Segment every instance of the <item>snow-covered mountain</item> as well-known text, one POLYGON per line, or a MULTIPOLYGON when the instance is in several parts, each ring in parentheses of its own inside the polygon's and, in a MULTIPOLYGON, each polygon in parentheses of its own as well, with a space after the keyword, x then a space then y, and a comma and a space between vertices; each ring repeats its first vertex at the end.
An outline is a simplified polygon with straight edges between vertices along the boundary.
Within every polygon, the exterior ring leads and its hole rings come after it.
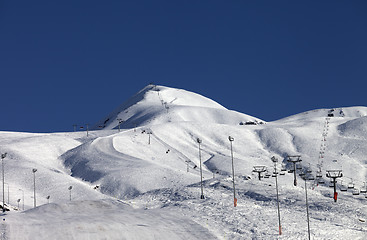
POLYGON ((188 91, 160 86, 148 85, 106 117, 96 124, 96 130, 88 133, 80 132, 43 134, 33 133, 0 132, 0 151, 8 155, 4 158, 5 178, 10 193, 5 192, 5 200, 12 210, 3 216, 2 232, 6 239, 173 239, 307 239, 307 225, 304 181, 298 176, 298 185, 294 186, 293 173, 288 173, 294 166, 286 160, 288 155, 300 155, 302 160, 297 166, 303 168, 297 172, 312 170, 313 177, 320 170, 324 184, 316 179, 307 182, 311 239, 364 239, 367 233, 365 185, 367 173, 367 107, 320 109, 302 113, 272 122, 267 122, 255 117, 229 110, 209 99, 188 91), (274 184, 272 156, 279 158, 278 171, 283 174, 278 176, 280 211, 283 234, 278 236, 277 198, 274 184), (343 177, 337 179, 338 201, 333 202, 333 189, 329 187, 330 179, 326 177, 326 170, 342 170, 343 177), (233 207, 232 157, 231 146, 233 151, 237 207, 233 207), (268 170, 260 182, 253 170, 253 166, 265 166, 268 170), (203 192, 205 199, 201 199, 200 168, 200 158, 202 162, 203 192), (37 208, 33 209, 34 179, 37 187, 37 208), (352 185, 355 187, 343 192, 339 190, 352 185), (228 141, 229 136, 234 138, 233 142, 228 141), (202 140, 199 149, 198 138, 202 140), (34 167, 38 172, 32 173, 34 167))
POLYGON ((198 94, 180 89, 171 88, 162 86, 152 85, 148 85, 125 102, 110 114, 95 125, 92 129, 109 129, 118 128, 119 122, 121 128, 130 128, 142 126, 150 126, 162 124, 170 122, 188 122, 213 123, 235 125, 242 123, 251 122, 259 123, 264 121, 254 117, 234 111, 229 110, 212 100, 198 94))

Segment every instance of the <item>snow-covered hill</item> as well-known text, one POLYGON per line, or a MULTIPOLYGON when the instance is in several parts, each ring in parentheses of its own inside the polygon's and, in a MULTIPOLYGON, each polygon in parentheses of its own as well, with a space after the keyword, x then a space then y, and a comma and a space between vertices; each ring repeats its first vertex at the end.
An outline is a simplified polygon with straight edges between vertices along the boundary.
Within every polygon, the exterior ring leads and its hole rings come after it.
POLYGON ((307 182, 311 239, 364 239, 367 233, 366 217, 367 211, 365 207, 367 200, 364 193, 357 195, 351 194, 365 189, 367 170, 367 107, 357 107, 322 109, 302 113, 272 122, 266 122, 255 117, 228 110, 212 100, 188 91, 165 87, 149 85, 95 125, 103 128, 88 133, 82 132, 42 134, 32 133, 0 132, 0 151, 8 153, 4 159, 5 181, 9 187, 9 196, 5 190, 5 200, 12 210, 4 215, 1 230, 6 239, 48 239, 52 236, 58 239, 266 239, 307 239, 307 225, 304 182, 298 175, 298 186, 293 185, 293 173, 288 173, 294 166, 286 160, 288 155, 300 155, 302 160, 298 165, 304 169, 298 171, 312 170, 312 176, 320 169, 326 184, 311 180, 307 182), (274 177, 262 178, 260 182, 252 171, 254 166, 265 165, 270 176, 273 171, 272 155, 279 159, 278 170, 286 168, 278 178, 280 211, 283 234, 278 236, 277 200, 274 177), (333 189, 329 187, 330 181, 326 176, 326 170, 342 170, 343 178, 337 178, 338 202, 333 201, 333 189), (235 138, 232 143, 237 205, 233 207, 232 157, 229 136, 235 138), (203 192, 205 199, 201 199, 200 168, 200 159, 202 160, 203 192), (37 208, 33 209, 34 180, 36 180, 37 208), (344 192, 339 189, 353 183, 355 188, 344 192), (198 138, 202 140, 199 153, 198 138), (36 174, 31 173, 33 168, 37 169, 36 174), (122 122, 118 130, 119 118, 122 122))
POLYGON ((170 122, 189 122, 214 123, 234 125, 251 121, 259 123, 263 121, 255 117, 229 110, 212 100, 198 94, 180 89, 176 89, 172 88, 154 85, 148 85, 132 97, 125 102, 110 114, 95 125, 92 129, 109 129, 118 128, 119 122, 121 128, 130 128, 149 125, 150 126, 162 124, 170 122))

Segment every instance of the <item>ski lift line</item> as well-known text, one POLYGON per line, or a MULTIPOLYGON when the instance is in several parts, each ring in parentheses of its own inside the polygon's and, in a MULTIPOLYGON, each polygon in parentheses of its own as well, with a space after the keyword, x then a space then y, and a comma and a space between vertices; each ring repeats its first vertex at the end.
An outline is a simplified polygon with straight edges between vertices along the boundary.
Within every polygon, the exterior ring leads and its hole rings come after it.
MULTIPOLYGON (((326 117, 323 129, 321 138, 320 153, 318 161, 319 162, 319 166, 321 166, 323 165, 323 160, 326 149, 326 143, 325 145, 327 135, 329 128, 329 122, 330 118, 326 117)), ((321 167, 320 168, 321 171, 321 167)))
POLYGON ((344 178, 352 180, 349 182, 352 183, 352 181, 355 189, 357 187, 355 186, 360 186, 360 188, 364 188, 364 184, 362 187, 362 183, 364 183, 363 181, 359 181, 347 176, 343 175, 342 179, 344 178))
MULTIPOLYGON (((367 187, 365 188, 364 189, 365 185, 364 186, 360 188, 356 187, 355 182, 362 182, 360 181, 355 181, 351 178, 349 177, 345 177, 352 180, 349 184, 345 185, 344 183, 343 185, 343 180, 341 180, 341 182, 339 186, 340 191, 343 192, 347 192, 348 190, 352 190, 352 195, 356 196, 361 194, 365 194, 367 197, 367 187)), ((329 187, 331 187, 334 183, 333 179, 331 182, 330 180, 329 187)), ((321 183, 319 180, 318 183, 321 183)), ((334 182, 337 183, 337 182, 338 181, 334 182)), ((363 183, 365 183, 364 181, 363 183)))
MULTIPOLYGON (((361 181, 354 179, 351 177, 345 175, 344 174, 342 178, 353 179, 354 184, 355 182, 355 186, 357 185, 361 186, 365 184, 367 184, 367 183, 364 182, 366 181, 361 181)), ((317 164, 311 163, 309 163, 310 168, 313 169, 322 169, 323 165, 323 162, 317 164)), ((317 171, 316 174, 316 178, 321 178, 325 171, 320 170, 322 171, 320 171, 321 172, 321 176, 319 177, 317 176, 319 172, 319 171, 317 171)), ((285 170, 289 173, 293 173, 294 172, 290 169, 285 170)), ((322 182, 321 184, 323 184, 322 182)), ((366 187, 367 189, 367 186, 366 187)))
MULTIPOLYGON (((308 173, 310 173, 314 170, 313 169, 320 169, 320 164, 308 163, 308 169, 306 166, 308 173)), ((281 171, 286 171, 290 173, 293 173, 293 169, 281 169, 281 171)), ((296 170, 298 170, 302 169, 302 166, 299 164, 297 164, 296 170)), ((321 172, 321 178, 322 176, 322 172, 319 170, 317 171, 316 172, 316 173, 320 173, 321 172)))

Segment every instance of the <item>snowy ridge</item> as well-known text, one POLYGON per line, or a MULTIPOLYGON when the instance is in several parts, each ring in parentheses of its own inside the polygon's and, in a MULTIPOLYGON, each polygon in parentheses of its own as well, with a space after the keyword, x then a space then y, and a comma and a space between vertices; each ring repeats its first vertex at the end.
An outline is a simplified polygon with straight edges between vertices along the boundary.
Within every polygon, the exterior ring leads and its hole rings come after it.
POLYGON ((301 155, 302 161, 298 165, 305 170, 311 170, 314 177, 322 159, 322 173, 325 185, 314 181, 307 181, 311 239, 364 239, 367 233, 367 211, 365 207, 367 199, 363 192, 367 178, 367 107, 356 107, 313 110, 276 121, 259 124, 262 120, 240 113, 228 110, 211 100, 194 93, 177 89, 149 85, 110 114, 103 130, 89 132, 88 136, 83 132, 40 134, 30 133, 0 132, 0 151, 9 153, 4 160, 5 180, 9 187, 9 194, 5 195, 7 206, 12 210, 3 215, 1 234, 9 239, 49 239, 53 237, 59 239, 265 239, 304 239, 308 237, 305 207, 305 183, 297 174, 298 186, 293 185, 292 165, 286 161, 287 155, 301 155), (258 175, 252 172, 254 166, 264 165, 271 176, 273 170, 272 155, 279 159, 278 170, 287 168, 278 178, 280 207, 283 234, 279 237, 276 194, 273 177, 258 179, 258 175), (337 179, 338 201, 334 203, 330 180, 325 175, 327 169, 342 169, 343 177, 337 179), (233 194, 231 146, 227 136, 232 136, 236 191, 238 207, 233 207, 233 194), (32 168, 36 168, 37 208, 33 209, 33 179, 32 168), (203 189, 205 199, 201 199, 200 168, 200 158, 202 163, 203 189), (342 186, 353 184, 354 188, 341 193, 342 186), (123 119, 120 132, 117 128, 119 118, 123 119), (198 137, 202 140, 199 159, 198 137), (322 158, 320 158, 320 146, 324 144, 322 158), (19 211, 24 201, 26 211, 19 211), (360 195, 351 194, 358 190, 360 195), (19 209, 17 199, 21 199, 19 209))
POLYGON ((318 109, 309 111, 297 114, 278 120, 282 122, 287 121, 292 121, 305 119, 318 118, 324 118, 328 116, 334 117, 351 118, 356 118, 360 117, 367 116, 367 107, 360 106, 358 107, 348 107, 338 108, 318 109))

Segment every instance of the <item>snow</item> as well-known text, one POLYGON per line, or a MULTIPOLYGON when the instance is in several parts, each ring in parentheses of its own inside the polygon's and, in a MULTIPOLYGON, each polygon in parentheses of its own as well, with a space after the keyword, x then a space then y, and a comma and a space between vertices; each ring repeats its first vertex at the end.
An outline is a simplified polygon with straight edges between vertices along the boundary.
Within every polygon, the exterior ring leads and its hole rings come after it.
POLYGON ((254 166, 265 165, 271 175, 273 170, 272 155, 279 159, 278 168, 283 163, 289 171, 293 165, 286 161, 287 155, 301 155, 302 160, 299 164, 305 169, 311 169, 314 176, 321 162, 325 184, 318 184, 314 181, 307 181, 311 239, 364 239, 367 235, 366 217, 367 213, 365 194, 353 195, 351 189, 344 193, 339 190, 341 184, 354 183, 357 189, 364 189, 367 173, 367 107, 320 109, 302 113, 272 122, 267 122, 255 117, 229 110, 212 100, 188 91, 160 86, 148 85, 95 126, 104 125, 101 130, 90 131, 87 137, 85 132, 52 133, 48 134, 34 133, 0 132, 0 152, 8 152, 4 160, 5 182, 5 201, 11 210, 2 215, 1 232, 2 239, 303 239, 307 238, 307 225, 305 195, 305 183, 297 173, 298 185, 293 186, 293 173, 278 176, 279 195, 282 235, 278 235, 278 222, 275 177, 257 179, 257 174, 252 172, 254 166), (326 170, 341 169, 344 177, 337 179, 338 201, 333 201, 333 189, 329 187, 329 179, 325 177, 326 170), (231 146, 227 136, 233 136, 233 150, 237 207, 233 206, 233 192, 231 146), (201 199, 199 150, 197 138, 201 139, 201 156, 203 172, 203 188, 205 199, 201 199), (36 181, 37 207, 33 209, 33 176, 36 181), (325 154, 320 158, 320 146, 326 142, 325 154), (256 125, 240 125, 250 120, 256 125), (124 120, 118 131, 118 119, 124 120), (7 200, 7 186, 9 186, 9 204, 7 200), (328 120, 327 134, 323 134, 328 120), (37 169, 36 174, 31 173, 33 168, 37 169), (331 112, 335 115, 326 120, 331 112))
POLYGON ((189 219, 184 217, 177 216, 165 210, 157 211, 136 210, 121 202, 109 200, 93 201, 88 200, 61 204, 52 203, 18 214, 10 214, 6 229, 6 234, 15 239, 99 239, 103 238, 110 239, 197 239, 199 236, 208 239, 216 238, 208 230, 189 219), (188 235, 187 230, 190 232, 188 235))
POLYGON ((121 128, 132 128, 142 126, 150 126, 162 124, 170 122, 178 122, 182 121, 201 122, 205 123, 209 121, 215 123, 236 125, 242 122, 252 121, 265 122, 257 118, 234 111, 228 110, 212 100, 197 94, 180 89, 176 89, 167 87, 152 85, 148 85, 120 106, 110 114, 97 123, 92 129, 109 129, 118 128, 119 121, 123 121, 120 125, 121 128))

